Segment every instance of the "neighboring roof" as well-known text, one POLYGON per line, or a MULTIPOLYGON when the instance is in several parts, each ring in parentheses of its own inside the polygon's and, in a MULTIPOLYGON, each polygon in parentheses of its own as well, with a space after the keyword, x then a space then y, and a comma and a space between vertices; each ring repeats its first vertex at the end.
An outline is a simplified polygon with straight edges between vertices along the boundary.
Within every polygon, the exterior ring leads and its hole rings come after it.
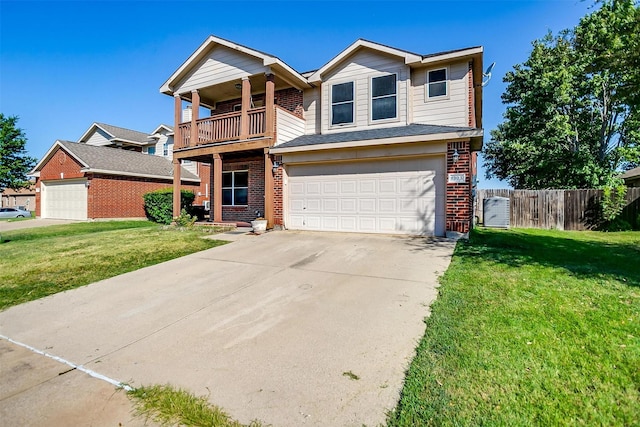
POLYGON ((151 132, 150 135, 153 135, 160 132, 163 128, 164 129, 170 132, 168 133, 173 133, 174 131, 174 127, 166 124, 161 124, 151 132))
POLYGON ((310 86, 306 78, 283 61, 277 57, 218 37, 211 35, 196 50, 171 76, 160 88, 161 93, 172 95, 174 85, 187 75, 192 68, 198 65, 203 58, 217 45, 220 45, 254 57, 262 60, 264 66, 268 66, 274 69, 277 74, 286 74, 289 78, 297 83, 301 87, 308 87, 310 86))
MULTIPOLYGON (((164 157, 144 154, 138 152, 115 148, 89 145, 80 143, 58 140, 51 148, 30 174, 36 174, 47 163, 58 147, 62 148, 83 166, 82 171, 87 172, 165 179, 171 179, 173 175, 173 167, 172 162, 164 157)), ((187 181, 201 181, 196 175, 182 168, 181 173, 181 179, 187 181)))
POLYGON ((636 178, 640 178, 640 167, 635 167, 637 168, 631 169, 622 174, 620 177, 626 180, 636 178))
POLYGON ((23 188, 16 190, 9 188, 5 188, 4 191, 0 191, 0 194, 7 196, 22 195, 34 195, 36 191, 35 190, 35 185, 32 185, 28 188, 23 188))
POLYGON ((100 129, 110 136, 110 141, 115 142, 120 141, 143 145, 149 143, 148 138, 149 134, 133 130, 102 123, 95 122, 90 127, 81 137, 77 142, 83 142, 92 133, 97 129, 100 129))
POLYGON ((335 148, 345 143, 372 142, 380 139, 379 143, 384 144, 394 139, 398 142, 409 142, 413 140, 435 140, 444 139, 449 140, 463 138, 481 138, 484 130, 475 128, 446 126, 423 124, 412 124, 405 126, 391 127, 325 134, 304 135, 270 149, 272 153, 292 151, 301 151, 305 149, 335 148))

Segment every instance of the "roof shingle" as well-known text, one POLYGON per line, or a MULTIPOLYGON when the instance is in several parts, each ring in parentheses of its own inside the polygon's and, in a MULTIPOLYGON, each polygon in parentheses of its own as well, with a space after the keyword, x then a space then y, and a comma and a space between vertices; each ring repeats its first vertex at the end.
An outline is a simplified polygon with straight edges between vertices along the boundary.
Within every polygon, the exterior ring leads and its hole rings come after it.
POLYGON ((142 144, 147 144, 149 141, 149 135, 145 133, 129 129, 119 127, 103 123, 96 123, 96 125, 100 127, 110 134, 116 139, 129 141, 138 142, 142 144))
POLYGON ((374 140, 378 139, 440 134, 473 131, 481 129, 466 127, 458 127, 422 124, 411 124, 406 126, 401 126, 354 131, 326 134, 319 134, 303 135, 285 143, 279 145, 274 148, 287 148, 322 144, 326 144, 357 141, 374 140))
MULTIPOLYGON (((170 160, 160 156, 144 154, 138 152, 115 148, 89 145, 66 141, 58 141, 63 148, 83 162, 91 170, 96 170, 114 172, 125 175, 143 175, 169 178, 173 178, 173 166, 170 160)), ((188 180, 200 180, 197 176, 183 168, 181 170, 181 178, 188 180)))

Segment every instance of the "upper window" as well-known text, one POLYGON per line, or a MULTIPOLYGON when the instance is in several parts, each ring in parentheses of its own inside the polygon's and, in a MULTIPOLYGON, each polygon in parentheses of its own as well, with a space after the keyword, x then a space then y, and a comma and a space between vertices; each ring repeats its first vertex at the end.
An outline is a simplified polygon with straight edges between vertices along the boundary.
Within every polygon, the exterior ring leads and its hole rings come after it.
POLYGON ((231 171, 231 172, 222 172, 222 206, 246 206, 248 203, 248 171, 231 171))
POLYGON ((444 97, 448 96, 448 80, 447 71, 446 67, 441 69, 433 70, 427 72, 427 99, 444 97))
POLYGON ((354 122, 354 82, 348 82, 331 86, 331 125, 337 125, 350 124, 354 122))
POLYGON ((163 156, 167 157, 169 154, 169 143, 167 142, 166 141, 163 145, 163 156))
POLYGON ((156 150, 155 146, 151 146, 147 148, 147 154, 151 155, 155 155, 156 151, 156 150))
POLYGON ((397 117, 397 93, 396 74, 377 77, 371 79, 371 120, 377 120, 391 119, 397 117))

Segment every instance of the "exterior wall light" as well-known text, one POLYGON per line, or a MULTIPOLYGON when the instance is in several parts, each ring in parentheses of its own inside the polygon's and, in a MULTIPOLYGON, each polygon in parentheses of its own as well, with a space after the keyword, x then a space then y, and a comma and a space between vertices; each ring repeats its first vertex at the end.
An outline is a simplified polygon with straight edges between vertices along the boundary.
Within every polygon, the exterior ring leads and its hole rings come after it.
POLYGON ((460 155, 457 150, 456 148, 452 156, 453 163, 457 163, 459 161, 460 155))
POLYGON ((272 169, 272 173, 275 174, 276 174, 279 167, 280 167, 280 163, 278 161, 274 161, 273 164, 272 169))

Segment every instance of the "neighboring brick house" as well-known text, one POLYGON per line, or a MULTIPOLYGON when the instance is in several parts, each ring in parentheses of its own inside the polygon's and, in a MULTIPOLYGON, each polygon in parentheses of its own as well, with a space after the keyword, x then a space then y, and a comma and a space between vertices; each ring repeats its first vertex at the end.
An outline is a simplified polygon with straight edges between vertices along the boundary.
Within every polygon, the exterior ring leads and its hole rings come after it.
MULTIPOLYGON (((97 122, 92 124, 77 142, 57 141, 31 173, 37 177, 35 188, 36 216, 45 218, 74 219, 128 218, 145 216, 142 197, 144 193, 158 189, 171 187, 173 183, 171 160, 173 147, 173 127, 161 124, 150 134, 97 122)), ((182 186, 194 191, 196 195, 195 204, 203 205, 208 198, 208 180, 202 180, 198 176, 210 177, 210 165, 193 162, 184 162, 182 186)))
MULTIPOLYGON (((44 218, 85 220, 90 219, 121 218, 145 218, 143 195, 148 192, 163 188, 171 187, 173 178, 171 161, 160 156, 153 156, 130 150, 57 140, 32 172, 36 179, 36 216, 44 218)), ((200 178, 183 168, 181 172, 182 180, 182 188, 197 192, 200 187, 200 178)))
POLYGON ((318 70, 301 74, 276 57, 211 35, 162 85, 160 91, 174 98, 174 201, 179 197, 180 163, 187 160, 212 164, 209 180, 212 196, 209 215, 216 221, 254 219, 256 210, 263 213, 270 226, 290 229, 440 235, 468 232, 472 224, 472 187, 475 180, 477 152, 482 148, 482 46, 426 55, 421 55, 364 40, 358 40, 318 70), (210 117, 198 117, 202 108, 210 109, 210 117))
POLYGON ((0 192, 0 207, 23 207, 27 210, 34 211, 36 206, 35 199, 36 193, 34 184, 30 188, 14 190, 7 187, 4 191, 0 192))

